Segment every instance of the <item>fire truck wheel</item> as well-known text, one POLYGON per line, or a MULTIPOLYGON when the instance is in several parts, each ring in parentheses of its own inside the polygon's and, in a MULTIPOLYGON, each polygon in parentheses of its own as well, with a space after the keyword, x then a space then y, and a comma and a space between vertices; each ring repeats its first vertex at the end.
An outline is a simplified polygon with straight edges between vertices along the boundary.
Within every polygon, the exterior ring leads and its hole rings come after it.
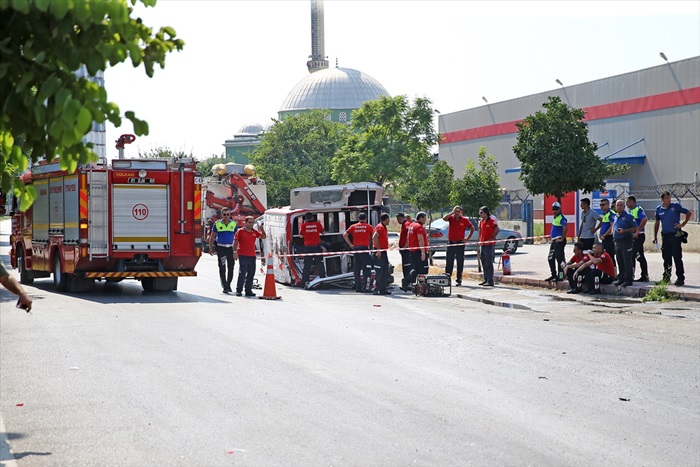
POLYGON ((20 283, 26 285, 31 285, 34 281, 32 272, 26 269, 24 248, 18 246, 17 263, 17 267, 19 271, 20 279, 20 283))
POLYGON ((70 287, 70 283, 71 275, 66 273, 62 271, 60 255, 56 254, 54 258, 54 263, 53 274, 54 284, 58 292, 64 292, 68 291, 70 287))

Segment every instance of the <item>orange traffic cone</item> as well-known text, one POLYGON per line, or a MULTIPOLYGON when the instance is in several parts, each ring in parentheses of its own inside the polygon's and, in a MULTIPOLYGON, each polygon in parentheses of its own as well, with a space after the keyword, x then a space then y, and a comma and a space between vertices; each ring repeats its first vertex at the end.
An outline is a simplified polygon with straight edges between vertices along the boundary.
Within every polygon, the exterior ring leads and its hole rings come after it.
POLYGON ((274 300, 282 298, 276 295, 276 287, 274 278, 273 259, 272 253, 269 253, 267 263, 267 269, 264 287, 263 295, 258 297, 259 299, 274 300))

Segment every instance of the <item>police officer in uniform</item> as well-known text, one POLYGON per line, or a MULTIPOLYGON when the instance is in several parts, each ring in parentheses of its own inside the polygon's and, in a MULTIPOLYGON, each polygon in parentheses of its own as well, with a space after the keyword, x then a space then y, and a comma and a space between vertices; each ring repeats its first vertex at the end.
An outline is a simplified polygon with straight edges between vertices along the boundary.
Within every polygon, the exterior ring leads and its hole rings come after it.
POLYGON ((682 236, 681 229, 692 219, 692 212, 678 203, 671 203, 671 193, 667 191, 661 195, 662 204, 656 207, 654 233, 654 243, 658 244, 658 233, 660 226, 662 233, 662 245, 661 247, 664 267, 663 278, 666 282, 670 282, 672 269, 672 261, 675 263, 677 279, 674 285, 681 286, 685 284, 684 266, 682 256, 682 236), (685 214, 684 222, 680 223, 680 215, 685 214))
POLYGON ((637 225, 633 218, 625 209, 625 201, 621 200, 616 200, 615 209, 617 214, 617 218, 614 224, 614 237, 619 273, 618 280, 613 284, 625 287, 633 285, 634 263, 634 242, 633 233, 637 231, 637 225))
POLYGON ((565 261, 565 250, 567 234, 567 220, 561 211, 561 206, 559 202, 554 202, 552 205, 553 217, 550 235, 552 242, 551 241, 548 257, 548 261, 551 273, 551 277, 546 280, 550 281, 559 281, 563 280, 563 268, 561 264, 565 261), (562 276, 560 279, 557 271, 561 272, 562 276))
POLYGON ((232 293, 231 284, 233 277, 235 264, 233 247, 234 238, 237 228, 236 222, 231 219, 230 208, 223 208, 221 211, 222 219, 217 220, 212 227, 212 232, 209 239, 209 251, 212 256, 214 251, 213 244, 216 236, 216 252, 218 260, 218 265, 221 284, 224 293, 232 293))
POLYGON ((640 266, 641 272, 641 276, 637 279, 634 280, 637 282, 649 282, 648 267, 644 252, 645 234, 645 226, 648 220, 644 210, 642 207, 637 205, 635 196, 631 195, 627 197, 626 204, 630 214, 632 215, 638 228, 634 235, 634 255, 640 266))
POLYGON ((613 235, 613 227, 616 216, 614 212, 610 207, 610 201, 604 197, 600 202, 600 207, 603 212, 600 225, 599 224, 600 233, 599 237, 605 252, 607 252, 612 260, 614 266, 616 267, 615 256, 615 249, 613 235))

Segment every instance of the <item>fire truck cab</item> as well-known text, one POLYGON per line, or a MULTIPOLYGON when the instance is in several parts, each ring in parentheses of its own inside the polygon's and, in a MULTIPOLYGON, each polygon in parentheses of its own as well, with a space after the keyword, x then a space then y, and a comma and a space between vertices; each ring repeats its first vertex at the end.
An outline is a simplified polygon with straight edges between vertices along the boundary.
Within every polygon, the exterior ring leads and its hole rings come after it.
POLYGON ((353 272, 353 253, 343 238, 346 229, 358 221, 359 214, 365 212, 368 216, 367 222, 374 226, 379 223, 379 218, 383 210, 383 188, 379 185, 369 182, 342 185, 292 189, 290 195, 290 206, 276 209, 268 209, 263 216, 267 239, 265 244, 275 259, 275 281, 291 285, 300 285, 303 271, 303 257, 289 256, 303 252, 303 239, 299 235, 299 228, 307 212, 312 212, 324 227, 324 232, 321 236, 322 248, 327 254, 323 256, 327 277, 323 279, 318 277, 309 284, 309 289, 325 284, 351 287, 353 272))
POLYGON ((201 255, 201 181, 192 158, 154 159, 117 159, 110 164, 103 158, 95 163, 81 167, 71 173, 61 170, 59 161, 41 163, 22 176, 22 182, 35 188, 38 197, 26 212, 19 211, 17 198, 12 203, 11 264, 19 270, 21 284, 31 284, 35 278, 51 276, 58 291, 77 291, 91 289, 96 279, 116 283, 124 279, 140 280, 144 290, 176 290, 179 277, 196 276, 195 267, 201 255))

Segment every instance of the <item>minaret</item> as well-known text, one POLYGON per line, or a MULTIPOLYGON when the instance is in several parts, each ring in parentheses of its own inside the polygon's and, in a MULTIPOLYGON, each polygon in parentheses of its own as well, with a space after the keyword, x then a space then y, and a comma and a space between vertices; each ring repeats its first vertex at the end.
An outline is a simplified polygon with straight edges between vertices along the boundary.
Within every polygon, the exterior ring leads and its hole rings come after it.
POLYGON ((320 70, 328 68, 329 64, 325 56, 324 35, 324 23, 323 0, 311 0, 311 25, 312 53, 310 59, 307 63, 307 67, 310 73, 320 70))

